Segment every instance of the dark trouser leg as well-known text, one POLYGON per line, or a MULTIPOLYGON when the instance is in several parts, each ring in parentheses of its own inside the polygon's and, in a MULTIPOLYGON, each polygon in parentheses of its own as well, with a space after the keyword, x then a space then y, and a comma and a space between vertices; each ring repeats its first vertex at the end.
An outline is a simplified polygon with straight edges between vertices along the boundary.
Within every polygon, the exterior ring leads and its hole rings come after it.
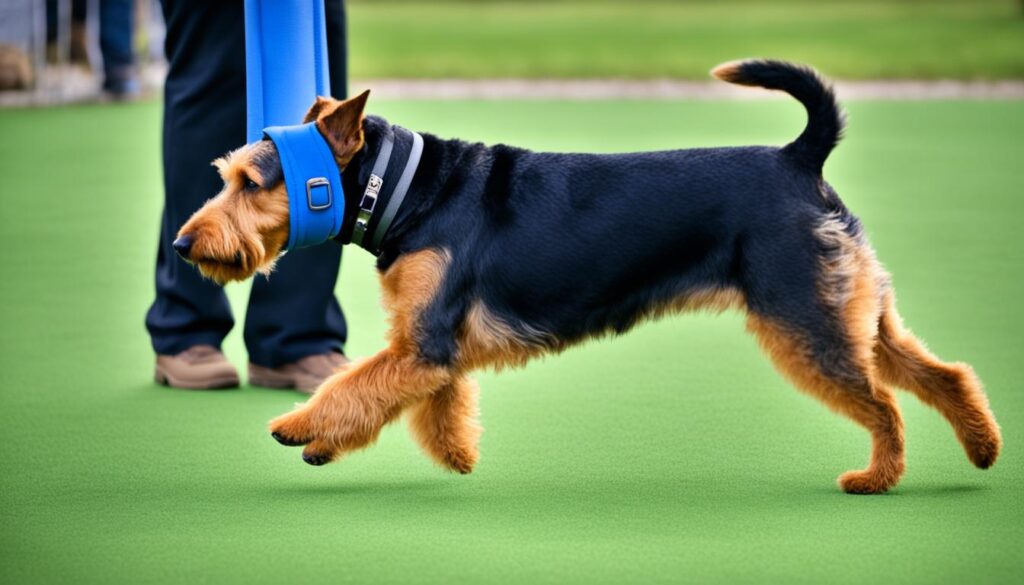
POLYGON ((156 298, 147 315, 146 322, 156 353, 174 354, 201 342, 218 347, 233 325, 230 307, 221 287, 202 278, 196 269, 180 259, 170 247, 178 229, 206 200, 218 192, 222 183, 210 162, 245 142, 245 88, 243 15, 241 2, 218 2, 166 0, 163 5, 167 29, 165 48, 169 67, 165 89, 163 134, 163 153, 165 200, 159 243, 156 276, 156 298))
MULTIPOLYGON (((258 275, 253 284, 245 325, 244 336, 251 362, 266 367, 276 367, 315 354, 342 350, 347 334, 345 319, 333 292, 341 260, 341 247, 332 242, 317 246, 291 251, 280 260, 270 279, 258 275)), ((347 80, 346 43, 344 12, 342 0, 327 0, 325 4, 332 94, 337 98, 345 98, 347 80)), ((244 92, 240 92, 240 99, 244 99, 244 92)))
MULTIPOLYGON (((190 215, 221 188, 221 181, 209 162, 245 142, 245 91, 244 16, 241 2, 163 1, 167 29, 166 46, 169 69, 165 90, 164 137, 165 207, 159 246, 157 270, 157 297, 146 318, 156 352, 173 354, 199 342, 219 345, 234 323, 222 288, 201 278, 196 270, 179 259, 170 246, 177 231, 190 215)), ((271 279, 255 278, 245 326, 245 340, 253 363, 273 367, 316 353, 341 349, 346 337, 345 320, 333 293, 340 261, 340 248, 332 243, 293 252, 282 258, 271 279)), ((332 91, 344 90, 345 71, 343 14, 340 1, 327 2, 332 91)))
POLYGON ((123 89, 134 77, 133 33, 134 9, 134 0, 100 0, 99 12, 100 20, 100 46, 103 59, 104 75, 104 88, 114 90, 123 89))
POLYGON ((332 96, 340 99, 348 96, 347 85, 348 80, 347 55, 347 25, 343 0, 326 0, 325 5, 330 74, 332 96))

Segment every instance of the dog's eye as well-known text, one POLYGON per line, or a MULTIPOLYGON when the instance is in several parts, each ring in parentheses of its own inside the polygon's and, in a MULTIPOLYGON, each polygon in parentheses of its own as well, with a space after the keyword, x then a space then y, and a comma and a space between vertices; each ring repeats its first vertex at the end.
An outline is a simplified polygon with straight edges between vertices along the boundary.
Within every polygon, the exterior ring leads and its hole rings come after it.
POLYGON ((254 181, 250 179, 246 179, 244 183, 244 190, 248 192, 254 192, 259 190, 260 186, 254 181))

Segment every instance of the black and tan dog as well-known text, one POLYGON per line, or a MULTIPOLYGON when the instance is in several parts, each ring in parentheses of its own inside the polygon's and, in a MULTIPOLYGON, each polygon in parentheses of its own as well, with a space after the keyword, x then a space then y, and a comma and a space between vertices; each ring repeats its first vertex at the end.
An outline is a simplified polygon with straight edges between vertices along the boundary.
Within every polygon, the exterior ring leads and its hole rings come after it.
MULTIPOLYGON (((830 88, 810 69, 778 61, 745 61, 721 65, 712 74, 728 82, 787 91, 807 108, 809 119, 803 134, 785 147, 716 148, 608 155, 539 153, 503 145, 490 146, 424 135, 423 157, 406 199, 382 241, 378 264, 391 325, 388 348, 327 380, 308 402, 269 424, 274 437, 284 445, 305 445, 303 460, 318 466, 374 442, 381 429, 408 408, 414 433, 428 453, 444 466, 468 474, 477 460, 476 386, 466 376, 477 368, 513 366, 595 336, 626 331, 639 321, 681 311, 743 309, 748 315, 748 326, 780 371, 799 387, 868 429, 874 442, 868 467, 840 475, 839 484, 847 492, 880 494, 896 484, 904 470, 903 422, 891 388, 904 387, 941 412, 952 425, 970 460, 981 469, 994 464, 1001 446, 1000 433, 979 382, 968 365, 941 362, 902 326, 889 281, 856 219, 822 177, 823 163, 840 138, 844 120, 830 88)), ((274 143, 266 140, 240 149, 217 162, 226 188, 192 217, 179 234, 191 243, 186 255, 205 275, 222 282, 269 271, 289 236, 288 197, 274 143)), ((366 93, 344 102, 319 98, 308 115, 333 149, 346 192, 363 193, 388 122, 363 115, 366 93)), ((355 209, 348 209, 340 240, 351 237, 355 209)))

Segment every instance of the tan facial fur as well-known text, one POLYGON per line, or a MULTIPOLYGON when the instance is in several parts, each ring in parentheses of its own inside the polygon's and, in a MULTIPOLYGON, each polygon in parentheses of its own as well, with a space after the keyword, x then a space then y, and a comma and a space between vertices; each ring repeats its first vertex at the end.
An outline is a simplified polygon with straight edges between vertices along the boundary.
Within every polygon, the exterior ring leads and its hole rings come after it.
POLYGON ((178 237, 191 236, 194 240, 189 258, 203 275, 219 283, 246 279, 256 272, 269 273, 273 268, 276 259, 287 242, 289 227, 289 209, 287 193, 283 181, 268 186, 252 159, 264 149, 273 147, 264 143, 242 147, 213 162, 224 182, 223 190, 192 216, 179 231, 178 237))
MULTIPOLYGON (((203 275, 219 283, 245 280, 257 272, 269 274, 281 252, 288 242, 290 221, 288 193, 279 168, 275 176, 264 176, 269 156, 276 161, 278 154, 272 142, 266 140, 244 146, 213 162, 224 182, 223 190, 195 213, 179 230, 178 238, 191 237, 192 243, 187 259, 196 266, 203 275)), ((363 147, 362 119, 368 91, 358 96, 344 101, 318 97, 306 116, 305 122, 315 121, 318 129, 331 148, 340 172, 363 147)))

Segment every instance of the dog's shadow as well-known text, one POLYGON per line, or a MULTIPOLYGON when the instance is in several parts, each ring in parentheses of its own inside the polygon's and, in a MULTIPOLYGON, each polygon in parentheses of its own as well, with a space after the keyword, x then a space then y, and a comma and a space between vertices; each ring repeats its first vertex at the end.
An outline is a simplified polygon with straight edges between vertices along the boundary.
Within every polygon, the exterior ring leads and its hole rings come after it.
POLYGON ((862 496, 847 494, 835 487, 819 487, 812 490, 806 490, 809 495, 820 497, 865 498, 869 499, 898 497, 903 498, 936 499, 946 499, 956 497, 966 497, 972 494, 978 494, 990 491, 988 487, 980 484, 962 484, 918 483, 920 484, 900 485, 883 495, 866 495, 862 496))
POLYGON ((914 484, 904 487, 900 487, 893 491, 893 495, 897 495, 914 497, 941 498, 960 496, 965 496, 972 494, 989 491, 987 486, 976 484, 914 484))
MULTIPOLYGON (((442 473, 430 478, 356 479, 339 479, 325 483, 311 483, 298 478, 260 486, 251 486, 252 490, 262 492, 269 496, 297 501, 330 501, 343 497, 365 500, 382 500, 400 496, 405 501, 451 503, 453 499, 467 501, 475 500, 478 495, 475 490, 465 493, 463 485, 442 473)), ((874 500, 880 498, 947 500, 980 496, 992 490, 985 484, 928 482, 900 484, 884 495, 861 496, 846 494, 834 485, 818 483, 811 487, 808 481, 769 482, 769 492, 783 494, 787 497, 799 494, 815 498, 829 498, 874 500)), ((296 391, 283 392, 279 389, 271 389, 243 384, 238 388, 215 392, 180 392, 181 397, 191 399, 201 397, 222 398, 229 395, 241 397, 245 395, 267 397, 285 396, 292 402, 307 399, 309 395, 296 391)), ((167 387, 157 383, 147 383, 140 388, 148 391, 159 390, 166 391, 167 387)), ((538 491, 561 492, 561 486, 538 486, 538 491)), ((672 482, 673 491, 685 484, 684 478, 680 478, 678 483, 672 482)), ((618 483, 608 485, 609 492, 618 490, 623 487, 618 483)), ((688 501, 683 492, 679 492, 680 503, 688 501)))
POLYGON ((276 499, 305 500, 333 500, 339 497, 365 499, 388 499, 399 496, 404 500, 432 501, 450 500, 454 487, 444 476, 436 479, 376 480, 353 480, 311 484, 297 481, 280 482, 265 486, 262 491, 276 499))

